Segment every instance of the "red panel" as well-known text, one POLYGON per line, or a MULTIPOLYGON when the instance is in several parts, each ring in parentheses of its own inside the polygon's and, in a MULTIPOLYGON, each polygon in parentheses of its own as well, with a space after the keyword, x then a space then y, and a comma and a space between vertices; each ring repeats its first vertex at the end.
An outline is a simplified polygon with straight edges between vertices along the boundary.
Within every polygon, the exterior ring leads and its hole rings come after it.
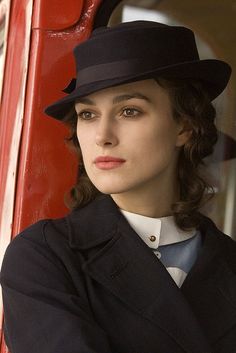
MULTIPOLYGON (((68 212, 64 205, 63 195, 73 185, 77 171, 77 162, 75 156, 65 147, 64 138, 68 134, 66 128, 60 123, 44 115, 43 111, 45 106, 64 95, 61 91, 75 74, 75 68, 73 59, 72 48, 87 37, 91 31, 93 19, 101 0, 87 0, 84 5, 82 15, 76 25, 70 29, 58 31, 46 31, 40 28, 33 30, 31 44, 30 68, 28 78, 26 106, 24 120, 24 129, 22 139, 15 208, 15 212, 13 234, 17 233, 22 229, 41 218, 54 217, 59 217, 68 212)), ((64 1, 65 7, 68 1, 64 1)), ((45 5, 48 0, 44 0, 45 5)), ((34 17, 38 15, 34 12, 34 17)))

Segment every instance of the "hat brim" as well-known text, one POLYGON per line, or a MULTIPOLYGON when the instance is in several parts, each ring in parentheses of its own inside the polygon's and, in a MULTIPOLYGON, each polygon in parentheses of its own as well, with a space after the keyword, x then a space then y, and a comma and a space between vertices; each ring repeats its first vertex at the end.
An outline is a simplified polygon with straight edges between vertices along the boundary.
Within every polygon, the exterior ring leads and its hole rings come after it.
POLYGON ((61 120, 65 117, 72 108, 76 99, 83 97, 100 90, 107 88, 145 79, 162 77, 170 79, 196 79, 201 81, 211 100, 214 100, 225 88, 229 80, 231 72, 230 66, 226 63, 222 61, 213 59, 206 60, 186 62, 170 66, 168 66, 140 73, 133 74, 128 76, 120 77, 93 82, 76 88, 69 94, 65 97, 48 106, 45 110, 46 114, 56 119, 61 120))

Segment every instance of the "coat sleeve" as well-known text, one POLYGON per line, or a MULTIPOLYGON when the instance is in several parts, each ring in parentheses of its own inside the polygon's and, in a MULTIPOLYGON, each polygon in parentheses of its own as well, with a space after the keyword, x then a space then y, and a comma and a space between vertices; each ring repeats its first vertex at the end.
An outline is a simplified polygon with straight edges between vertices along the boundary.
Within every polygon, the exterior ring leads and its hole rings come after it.
POLYGON ((29 231, 25 231, 14 239, 8 247, 4 257, 1 272, 1 281, 3 297, 4 315, 4 329, 5 339, 11 353, 107 353, 111 353, 108 339, 105 332, 98 325, 93 318, 89 305, 85 298, 79 295, 64 265, 46 245, 43 240, 38 240, 41 236, 42 223, 37 224, 31 227, 29 231))

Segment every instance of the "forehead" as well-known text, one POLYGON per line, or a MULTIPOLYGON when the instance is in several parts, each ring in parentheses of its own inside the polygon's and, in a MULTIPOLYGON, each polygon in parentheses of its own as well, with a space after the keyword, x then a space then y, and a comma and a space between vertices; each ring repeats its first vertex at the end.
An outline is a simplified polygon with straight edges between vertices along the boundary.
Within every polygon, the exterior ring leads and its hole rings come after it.
POLYGON ((167 95, 167 93, 164 88, 163 88, 153 79, 142 80, 128 83, 100 90, 84 97, 82 97, 76 100, 76 104, 82 103, 87 104, 91 104, 96 101, 103 99, 112 100, 114 104, 126 99, 137 98, 145 100, 150 103, 154 101, 160 96, 167 95))

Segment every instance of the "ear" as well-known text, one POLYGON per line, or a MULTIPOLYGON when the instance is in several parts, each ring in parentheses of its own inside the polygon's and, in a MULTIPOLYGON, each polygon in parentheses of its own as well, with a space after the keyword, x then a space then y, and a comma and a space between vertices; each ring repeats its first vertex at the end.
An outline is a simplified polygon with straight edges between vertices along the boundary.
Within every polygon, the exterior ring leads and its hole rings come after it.
POLYGON ((190 127, 189 119, 185 118, 184 118, 180 121, 179 125, 179 129, 176 142, 176 146, 179 147, 183 146, 188 142, 191 137, 193 131, 191 125, 190 127))

